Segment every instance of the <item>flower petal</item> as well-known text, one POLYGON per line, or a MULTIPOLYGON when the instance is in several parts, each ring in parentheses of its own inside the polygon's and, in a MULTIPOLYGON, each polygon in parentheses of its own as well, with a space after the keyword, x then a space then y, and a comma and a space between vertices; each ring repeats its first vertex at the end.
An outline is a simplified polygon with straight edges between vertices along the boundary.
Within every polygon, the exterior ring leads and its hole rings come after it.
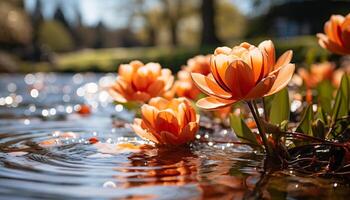
POLYGON ((329 21, 325 23, 324 30, 325 28, 325 32, 330 39, 330 40, 339 45, 343 44, 342 43, 340 36, 341 36, 341 25, 343 22, 344 21, 344 17, 340 15, 332 15, 329 21))
POLYGON ((347 50, 346 50, 341 46, 340 46, 336 43, 332 41, 325 35, 321 33, 317 34, 317 36, 319 39, 318 41, 320 46, 334 53, 342 55, 346 55, 347 54, 347 50))
POLYGON ((155 125, 156 131, 160 132, 162 131, 166 131, 170 132, 174 134, 178 134, 179 132, 179 125, 177 119, 172 112, 170 112, 167 110, 162 110, 164 111, 160 111, 157 116, 155 121, 155 125))
POLYGON ((343 29, 342 27, 342 37, 341 35, 342 39, 343 45, 350 53, 350 16, 348 17, 347 18, 345 23, 344 21, 343 26, 346 22, 346 26, 345 25, 343 29))
POLYGON ((281 67, 286 65, 291 62, 291 60, 293 56, 293 51, 289 50, 287 51, 280 56, 276 62, 276 63, 274 67, 274 71, 275 70, 281 67))
POLYGON ((219 47, 215 49, 214 54, 215 55, 222 54, 229 55, 231 51, 231 48, 225 46, 223 47, 219 47))
POLYGON ((146 104, 144 104, 141 108, 142 119, 146 124, 154 129, 155 129, 155 121, 159 111, 154 107, 146 104))
POLYGON ((111 88, 108 90, 110 95, 114 100, 115 101, 122 103, 126 103, 127 101, 122 94, 121 94, 112 88, 111 88))
POLYGON ((148 104, 151 106, 153 106, 159 109, 159 110, 163 110, 167 108, 167 106, 169 103, 170 102, 166 99, 161 97, 155 97, 151 99, 150 100, 148 104))
POLYGON ((124 80, 128 82, 131 82, 132 81, 132 77, 134 72, 134 68, 128 64, 123 64, 119 66, 118 73, 119 76, 123 77, 124 80))
POLYGON ((190 104, 189 102, 184 102, 179 105, 177 111, 178 109, 177 117, 180 127, 184 127, 187 124, 191 122, 195 122, 196 120, 196 114, 194 109, 190 104))
POLYGON ((132 97, 131 97, 133 101, 146 102, 152 97, 147 93, 138 91, 136 93, 132 94, 132 97))
POLYGON ((229 89, 225 84, 224 80, 225 74, 226 69, 230 63, 233 59, 228 56, 223 54, 218 54, 220 55, 212 56, 210 61, 211 63, 210 65, 213 76, 216 81, 220 87, 224 90, 229 91, 229 89))
POLYGON ((149 77, 150 75, 150 71, 144 66, 143 66, 139 68, 138 69, 135 74, 134 74, 132 78, 134 86, 135 86, 138 91, 142 91, 146 89, 147 88, 150 81, 151 77, 149 77))
POLYGON ((241 60, 234 60, 227 69, 225 73, 225 81, 227 85, 230 89, 232 93, 232 98, 235 99, 239 99, 249 92, 254 86, 255 83, 253 71, 251 67, 241 60))
POLYGON ((165 83, 164 91, 165 91, 169 90, 172 86, 174 82, 174 76, 172 76, 172 73, 170 69, 162 69, 161 72, 161 79, 163 79, 164 80, 166 84, 165 83))
POLYGON ((253 48, 253 49, 249 51, 249 53, 245 56, 243 60, 251 67, 253 72, 254 78, 254 82, 256 83, 263 78, 264 72, 264 68, 267 67, 271 67, 267 65, 268 61, 267 60, 266 54, 263 52, 258 48, 253 48))
POLYGON ((161 131, 160 134, 160 136, 163 142, 163 144, 170 145, 180 145, 181 143, 179 141, 177 136, 167 131, 161 131))
POLYGON ((191 141, 193 141, 195 139, 195 135, 198 131, 199 127, 198 123, 194 122, 190 122, 185 126, 181 132, 178 137, 180 139, 181 143, 185 143, 191 141))
POLYGON ((234 103, 238 101, 239 100, 231 100, 219 99, 212 97, 206 97, 197 101, 196 105, 201 108, 207 110, 213 110, 221 108, 232 105, 234 103))
POLYGON ((132 127, 135 133, 139 136, 144 139, 149 140, 155 143, 159 143, 160 141, 152 134, 146 130, 145 131, 142 127, 141 129, 141 124, 142 120, 138 118, 137 117, 134 121, 134 125, 133 123, 132 127))
MULTIPOLYGON (((270 67, 275 65, 275 48, 273 42, 270 40, 266 40, 262 42, 261 42, 258 47, 258 48, 262 50, 266 53, 268 62, 268 66, 271 68, 273 67, 270 67)), ((266 76, 266 73, 265 74, 266 76)))
POLYGON ((158 96, 160 94, 164 92, 165 82, 162 80, 158 79, 151 84, 149 86, 147 89, 147 93, 152 97, 158 96))
POLYGON ((209 78, 201 74, 197 73, 191 73, 191 76, 195 85, 204 93, 208 95, 216 96, 216 97, 228 99, 229 97, 230 99, 232 95, 224 90, 215 82, 209 78))
POLYGON ((273 94, 276 93, 282 89, 287 86, 293 75, 295 70, 295 65, 293 64, 287 64, 286 66, 282 67, 281 68, 278 73, 276 79, 273 84, 270 90, 265 96, 268 96, 273 94))
POLYGON ((276 78, 276 76, 274 75, 269 75, 269 76, 260 81, 244 98, 246 100, 248 100, 260 98, 267 94, 271 88, 276 78))
POLYGON ((158 77, 161 73, 161 67, 159 63, 154 63, 150 62, 151 63, 147 63, 145 66, 149 71, 150 72, 150 76, 154 79, 158 77))

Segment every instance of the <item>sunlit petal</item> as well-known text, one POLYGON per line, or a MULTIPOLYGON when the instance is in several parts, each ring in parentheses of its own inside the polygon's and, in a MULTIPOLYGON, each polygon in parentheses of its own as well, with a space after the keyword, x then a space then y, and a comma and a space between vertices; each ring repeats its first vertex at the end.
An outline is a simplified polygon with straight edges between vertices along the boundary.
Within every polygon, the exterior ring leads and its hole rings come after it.
POLYGON ((293 64, 287 64, 286 66, 282 67, 281 68, 278 73, 276 79, 273 84, 270 90, 265 96, 271 95, 275 93, 276 93, 282 89, 287 86, 293 75, 295 70, 295 65, 293 64))
POLYGON ((196 105, 201 108, 203 109, 210 110, 218 109, 224 107, 229 106, 236 102, 238 100, 229 100, 219 99, 212 97, 206 97, 197 101, 196 105))
POLYGON ((231 94, 222 89, 218 84, 209 78, 201 74, 197 73, 192 73, 191 76, 193 80, 195 85, 204 93, 208 95, 211 95, 216 96, 222 98, 230 98, 231 96, 231 94))

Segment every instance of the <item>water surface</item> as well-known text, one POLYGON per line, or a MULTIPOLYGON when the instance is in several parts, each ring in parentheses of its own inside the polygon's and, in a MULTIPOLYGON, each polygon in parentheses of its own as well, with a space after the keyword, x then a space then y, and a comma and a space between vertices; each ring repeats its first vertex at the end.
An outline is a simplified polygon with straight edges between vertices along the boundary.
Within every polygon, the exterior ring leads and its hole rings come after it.
MULTIPOLYGON (((132 113, 127 112, 122 106, 113 104, 104 89, 115 77, 110 74, 39 74, 24 75, 0 75, 0 199, 167 199, 253 199, 257 198, 276 199, 347 199, 350 189, 346 180, 314 178, 298 173, 292 170, 265 175, 262 166, 263 156, 246 146, 226 144, 204 143, 197 141, 190 146, 176 149, 156 148, 139 138, 124 124, 133 120, 132 113), (91 108, 91 114, 80 114, 76 111, 85 104, 91 108)), ((209 131, 202 129, 197 137, 211 141, 217 138, 235 139, 230 130, 209 131)))

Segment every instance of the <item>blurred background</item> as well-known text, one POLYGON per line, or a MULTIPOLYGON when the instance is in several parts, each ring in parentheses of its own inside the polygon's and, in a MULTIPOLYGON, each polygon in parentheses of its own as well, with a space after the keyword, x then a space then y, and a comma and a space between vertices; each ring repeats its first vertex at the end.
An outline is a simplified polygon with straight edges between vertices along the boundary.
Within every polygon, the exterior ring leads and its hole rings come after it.
POLYGON ((185 63, 187 59, 197 54, 211 54, 216 47, 221 45, 234 46, 245 40, 257 44, 265 39, 273 39, 279 54, 288 49, 293 49, 295 54, 293 61, 299 63, 311 63, 319 60, 323 60, 329 56, 327 52, 318 46, 315 34, 323 31, 323 23, 329 19, 331 14, 347 14, 350 10, 350 1, 314 0, 182 0, 31 0, 0 0, 0 72, 21 72, 50 71, 69 72, 92 71, 103 72, 116 71, 118 65, 136 59, 146 62, 155 61, 176 71, 185 63))

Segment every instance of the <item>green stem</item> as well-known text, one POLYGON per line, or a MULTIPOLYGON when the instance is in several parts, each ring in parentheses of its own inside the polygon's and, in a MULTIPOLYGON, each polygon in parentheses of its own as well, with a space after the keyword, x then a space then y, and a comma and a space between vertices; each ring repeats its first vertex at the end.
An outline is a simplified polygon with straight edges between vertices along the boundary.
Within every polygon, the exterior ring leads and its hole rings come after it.
POLYGON ((257 127, 259 131, 259 134, 262 139, 264 147, 265 147, 266 151, 268 154, 269 156, 271 152, 270 151, 270 147, 269 149, 268 144, 265 131, 264 132, 263 126, 262 126, 258 115, 257 114, 251 101, 247 101, 247 103, 252 113, 256 123, 257 127))

